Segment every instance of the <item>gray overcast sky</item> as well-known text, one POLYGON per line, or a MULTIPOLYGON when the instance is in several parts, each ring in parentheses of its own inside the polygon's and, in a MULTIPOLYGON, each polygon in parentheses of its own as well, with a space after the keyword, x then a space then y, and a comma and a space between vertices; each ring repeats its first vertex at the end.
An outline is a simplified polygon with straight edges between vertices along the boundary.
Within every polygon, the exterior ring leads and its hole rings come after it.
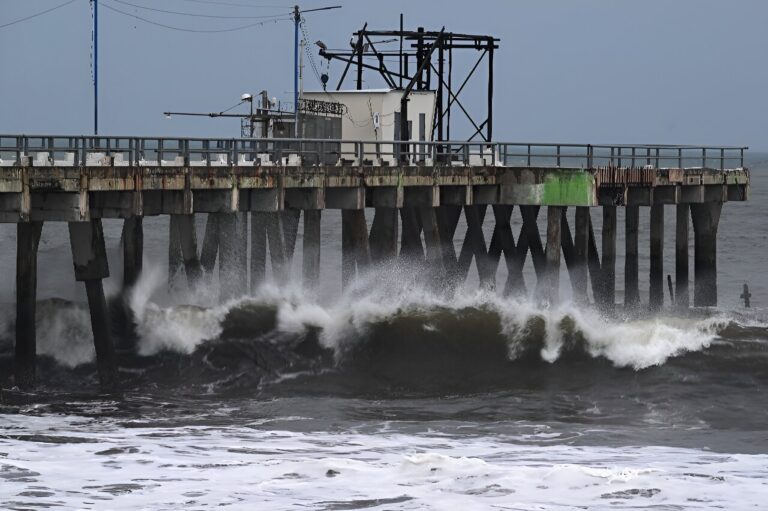
MULTIPOLYGON (((496 60, 495 140, 575 142, 741 144, 768 151, 768 0, 452 0, 444 1, 302 0, 304 9, 342 3, 341 10, 306 14, 310 41, 321 39, 332 47, 346 47, 352 33, 368 20, 370 28, 396 29, 400 12, 405 14, 406 26, 492 34, 502 39, 496 60)), ((113 0, 100 0, 100 133, 108 134, 239 136, 238 121, 183 118, 164 119, 163 110, 216 111, 233 105, 242 93, 269 89, 270 95, 289 100, 292 86, 293 27, 289 20, 227 33, 188 33, 161 28, 108 10, 109 6, 165 24, 196 29, 226 28, 260 20, 214 20, 142 10, 113 0)), ((90 72, 90 10, 88 0, 74 0, 71 4, 42 16, 0 30, 0 133, 88 133, 92 130, 92 98, 90 72)), ((292 4, 274 0, 123 0, 134 4, 173 11, 231 16, 256 16, 289 13, 292 4)), ((65 0, 0 0, 0 25, 60 4, 65 0)), ((477 108, 485 74, 481 74, 466 101, 477 108)), ((317 89, 320 85, 307 67, 306 89, 317 89)), ((335 62, 329 71, 334 84, 343 68, 335 62)), ((371 74, 370 86, 381 87, 371 74)))

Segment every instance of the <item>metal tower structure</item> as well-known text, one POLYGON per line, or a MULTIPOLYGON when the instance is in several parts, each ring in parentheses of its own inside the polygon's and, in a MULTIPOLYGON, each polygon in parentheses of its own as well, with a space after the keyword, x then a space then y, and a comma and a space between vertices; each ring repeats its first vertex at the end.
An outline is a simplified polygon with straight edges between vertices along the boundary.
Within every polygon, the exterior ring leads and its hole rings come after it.
POLYGON ((428 31, 421 27, 414 31, 404 30, 402 14, 399 30, 371 30, 366 23, 361 30, 353 33, 353 38, 350 42, 351 49, 338 51, 322 47, 319 53, 324 59, 343 61, 346 65, 335 90, 341 90, 351 68, 356 69, 355 89, 362 90, 364 72, 374 72, 380 76, 389 88, 403 91, 401 103, 401 138, 408 141, 407 105, 408 97, 413 90, 434 90, 436 97, 435 117, 433 121, 433 140, 442 141, 451 139, 452 113, 457 107, 470 122, 474 131, 468 140, 473 140, 479 136, 485 141, 492 141, 493 131, 494 52, 498 47, 499 39, 489 35, 448 32, 443 29, 439 31, 428 31), (484 60, 487 66, 487 109, 485 113, 471 114, 459 97, 484 60), (454 77, 454 51, 476 52, 480 54, 469 71, 464 76, 454 77), (378 50, 374 38, 393 38, 400 43, 398 50, 378 50), (397 69, 391 69, 385 62, 397 59, 397 69))

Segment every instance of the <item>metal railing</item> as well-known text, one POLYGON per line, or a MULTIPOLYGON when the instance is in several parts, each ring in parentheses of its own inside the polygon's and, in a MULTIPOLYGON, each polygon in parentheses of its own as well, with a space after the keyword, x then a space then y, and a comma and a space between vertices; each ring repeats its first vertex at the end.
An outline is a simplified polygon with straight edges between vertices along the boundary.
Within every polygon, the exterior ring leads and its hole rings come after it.
POLYGON ((694 167, 722 169, 743 168, 746 147, 728 146, 555 144, 551 143, 382 141, 313 139, 200 138, 101 136, 0 135, 0 166, 18 166, 24 164, 36 166, 95 166, 107 164, 119 166, 266 166, 271 165, 294 166, 341 165, 390 166, 399 165, 513 166, 578 168, 621 167, 675 168, 694 167))

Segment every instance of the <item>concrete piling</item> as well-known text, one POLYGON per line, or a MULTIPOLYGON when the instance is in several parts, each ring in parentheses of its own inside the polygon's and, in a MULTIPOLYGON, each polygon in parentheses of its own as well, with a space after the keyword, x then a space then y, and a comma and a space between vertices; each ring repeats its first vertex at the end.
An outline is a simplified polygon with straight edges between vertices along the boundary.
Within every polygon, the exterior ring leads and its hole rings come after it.
POLYGON ((561 234, 560 234, 562 254, 570 280, 573 294, 577 301, 580 301, 578 289, 578 283, 575 277, 576 272, 575 265, 576 260, 574 256, 575 249, 573 240, 567 215, 567 207, 563 207, 563 213, 561 217, 561 234))
POLYGON ((587 263, 590 283, 592 288, 594 300, 598 306, 603 306, 599 297, 602 287, 602 268, 595 235, 590 213, 588 209, 588 257, 587 263))
POLYGON ((170 215, 169 220, 168 269, 168 282, 169 288, 173 288, 175 283, 176 278, 180 271, 183 265, 183 257, 181 247, 181 235, 177 219, 178 215, 170 215))
POLYGON ((289 267, 286 255, 283 224, 284 216, 279 212, 266 213, 266 231, 273 276, 278 283, 285 283, 288 279, 288 275, 289 267))
POLYGON ((492 206, 495 222, 494 228, 488 250, 488 260, 490 276, 493 285, 495 286, 496 277, 502 254, 505 256, 505 265, 508 267, 512 265, 512 260, 516 255, 516 249, 512 232, 511 231, 510 220, 513 210, 513 206, 501 205, 492 206))
POLYGON ((249 277, 248 273, 249 265, 248 257, 249 251, 249 216, 247 212, 239 211, 237 213, 238 224, 237 222, 238 234, 237 240, 238 244, 237 252, 238 258, 238 266, 241 277, 241 288, 244 295, 248 290, 249 277))
POLYGON ((139 216, 135 216, 124 219, 122 235, 123 249, 123 289, 126 290, 134 286, 140 276, 143 266, 143 217, 139 216))
POLYGON ((297 209, 286 209, 280 213, 283 218, 282 224, 283 228, 283 237, 284 243, 285 259, 288 264, 293 260, 298 232, 301 210, 297 209))
POLYGON ((211 275, 214 269, 216 263, 220 240, 219 223, 219 218, 217 213, 208 213, 207 218, 200 258, 201 265, 206 275, 211 275))
POLYGON ((519 207, 523 220, 523 231, 525 239, 518 241, 518 247, 522 253, 521 245, 526 246, 530 252, 535 272, 539 280, 543 279, 546 273, 547 266, 545 253, 538 227, 537 220, 541 206, 533 206, 528 205, 519 207))
POLYGON ((369 242, 371 253, 372 262, 380 262, 393 259, 397 256, 398 240, 398 210, 395 208, 383 207, 376 207, 369 237, 369 242))
POLYGON ((655 204, 650 207, 650 261, 649 284, 649 309, 656 312, 662 308, 664 301, 663 249, 664 231, 664 204, 655 204))
POLYGON ((559 299, 559 283, 561 243, 561 232, 562 218, 564 214, 564 208, 560 206, 548 206, 547 211, 547 237, 545 253, 546 259, 546 278, 544 281, 543 297, 551 304, 556 303, 559 299))
MULTIPOLYGON (((496 222, 489 252, 489 261, 491 265, 492 276, 495 281, 496 269, 501 254, 503 254, 507 271, 507 277, 504 287, 504 295, 525 293, 525 284, 523 276, 523 267, 525 252, 521 252, 521 247, 516 245, 511 225, 511 218, 513 211, 513 206, 503 205, 494 205, 493 209, 496 222)), ((518 236, 518 245, 519 243, 522 236, 518 236)))
POLYGON ((30 388, 34 385, 36 373, 36 297, 37 283, 37 255, 43 223, 38 221, 17 223, 16 300, 16 313, 15 370, 15 385, 22 389, 30 388))
POLYGON ((303 257, 303 279, 304 287, 308 289, 316 289, 319 283, 320 271, 321 245, 321 210, 318 209, 314 210, 304 210, 304 222, 303 245, 302 255, 303 257))
POLYGON ((190 289, 193 289, 201 279, 203 271, 197 251, 197 240, 195 228, 195 219, 194 215, 188 215, 171 215, 171 242, 177 241, 179 245, 177 252, 180 253, 190 289))
POLYGON ((246 295, 247 290, 247 269, 243 266, 242 249, 242 228, 240 222, 240 215, 236 213, 220 213, 218 220, 220 234, 219 253, 219 280, 221 301, 246 295))
POLYGON ((113 341, 111 335, 110 320, 103 289, 102 279, 107 278, 109 274, 102 224, 100 219, 94 219, 88 222, 69 222, 70 243, 73 259, 76 280, 85 283, 89 306, 97 360, 97 366, 101 389, 112 391, 118 388, 118 379, 116 358, 113 341))
POLYGON ((415 207, 404 207, 400 209, 401 223, 401 240, 400 257, 405 259, 412 263, 423 262, 425 256, 421 238, 421 225, 418 213, 415 207))
POLYGON ((458 273, 458 259, 453 241, 461 214, 462 206, 444 205, 436 208, 437 225, 441 243, 441 248, 443 256, 443 263, 448 280, 451 284, 455 284, 458 273))
POLYGON ((85 280, 86 290, 90 312, 90 316, 97 361, 97 368, 100 384, 103 390, 113 391, 119 389, 116 356, 110 328, 109 315, 103 288, 103 283, 101 279, 85 280))
POLYGON ((587 303, 588 277, 589 233, 590 223, 589 207, 576 207, 575 216, 574 257, 574 261, 572 278, 576 301, 583 303, 587 303))
POLYGON ((602 243, 602 252, 600 290, 595 298, 605 311, 609 313, 613 312, 615 307, 616 253, 616 242, 617 216, 616 206, 603 206, 602 243))
POLYGON ((446 273, 445 258, 443 250, 444 246, 440 234, 440 230, 438 224, 436 208, 428 206, 421 206, 417 208, 419 214, 424 236, 424 243, 426 250, 426 268, 429 274, 429 279, 434 285, 445 281, 446 273))
POLYGON ((689 228, 690 206, 686 203, 676 205, 676 233, 675 256, 675 303, 678 308, 687 308, 689 305, 689 228))
POLYGON ((251 213, 250 225, 251 229, 251 236, 250 241, 251 245, 249 290, 252 292, 262 284, 266 277, 267 234, 267 214, 263 212, 257 212, 255 211, 251 213))
POLYGON ((627 205, 625 209, 625 259, 624 292, 624 305, 625 309, 632 309, 638 306, 640 301, 639 296, 638 276, 639 270, 638 247, 639 213, 639 206, 635 205, 627 205))
POLYGON ((712 307, 717 306, 717 232, 722 206, 722 202, 711 202, 707 203, 690 204, 693 223, 695 249, 694 258, 694 306, 701 307, 708 306, 712 307))
POLYGON ((468 205, 464 207, 467 231, 458 260, 458 268, 457 272, 458 276, 461 280, 465 279, 469 271, 473 257, 476 263, 480 285, 487 288, 492 285, 493 275, 490 270, 490 263, 488 259, 485 237, 482 228, 487 209, 487 205, 468 205))
POLYGON ((355 277, 357 271, 358 273, 364 271, 370 264, 371 259, 368 241, 368 234, 364 211, 361 209, 341 209, 342 223, 342 289, 346 289, 355 277))

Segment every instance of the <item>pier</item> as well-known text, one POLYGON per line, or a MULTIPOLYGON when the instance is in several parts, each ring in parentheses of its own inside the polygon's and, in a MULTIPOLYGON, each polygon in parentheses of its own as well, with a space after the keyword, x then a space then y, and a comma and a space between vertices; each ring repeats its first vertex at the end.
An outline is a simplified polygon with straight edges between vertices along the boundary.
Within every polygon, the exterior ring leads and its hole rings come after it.
POLYGON ((689 307, 691 279, 694 307, 717 305, 717 231, 723 203, 748 199, 750 176, 744 165, 744 147, 458 142, 373 141, 316 139, 227 139, 0 135, 0 222, 17 223, 16 384, 23 389, 35 381, 35 319, 38 246, 44 222, 68 222, 76 281, 83 281, 88 295, 100 381, 106 389, 117 386, 117 364, 102 280, 110 275, 101 222, 103 218, 123 219, 123 286, 127 290, 138 280, 143 260, 143 217, 169 214, 169 266, 195 283, 218 268, 222 299, 243 296, 266 279, 267 260, 277 282, 288 280, 301 217, 303 221, 302 279, 306 288, 318 286, 321 251, 321 215, 341 210, 342 280, 345 287, 372 264, 397 258, 423 265, 435 286, 454 286, 465 281, 474 260, 481 286, 495 287, 498 265, 505 264, 509 278, 497 288, 505 294, 527 293, 521 273, 529 253, 536 273, 536 296, 549 303, 558 301, 560 264, 567 266, 575 300, 611 313, 616 305, 616 271, 617 208, 625 208, 624 308, 657 311, 664 307, 663 229, 666 206, 673 207, 676 220, 674 307, 689 307), (650 224, 648 304, 640 304, 638 225, 647 209, 650 224), (453 240, 462 215, 468 229, 458 251, 453 240), (194 217, 208 215, 204 238, 196 239, 194 217), (689 267, 689 224, 694 228, 693 280, 689 267), (513 233, 510 220, 513 213, 522 217, 522 230, 513 233), (602 232, 593 230, 591 214, 602 215, 602 232), (483 232, 483 224, 494 225, 490 240, 483 232), (576 208, 573 226, 566 215, 567 208, 576 208), (367 221, 364 208, 373 208, 372 222, 367 221), (546 219, 545 232, 540 232, 538 218, 546 219))

